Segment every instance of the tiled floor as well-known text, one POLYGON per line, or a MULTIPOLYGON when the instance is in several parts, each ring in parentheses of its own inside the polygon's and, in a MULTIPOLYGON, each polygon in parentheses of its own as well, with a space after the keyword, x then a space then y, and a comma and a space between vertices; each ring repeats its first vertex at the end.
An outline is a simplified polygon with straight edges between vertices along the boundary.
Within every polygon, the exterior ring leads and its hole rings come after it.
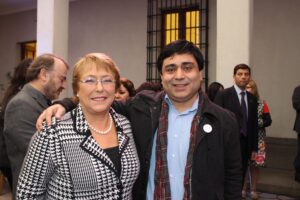
MULTIPOLYGON (((258 192, 258 198, 259 196, 258 200, 300 200, 300 198, 286 196, 284 195, 272 194, 268 193, 258 192)), ((251 200, 251 198, 249 195, 246 200, 251 200)))

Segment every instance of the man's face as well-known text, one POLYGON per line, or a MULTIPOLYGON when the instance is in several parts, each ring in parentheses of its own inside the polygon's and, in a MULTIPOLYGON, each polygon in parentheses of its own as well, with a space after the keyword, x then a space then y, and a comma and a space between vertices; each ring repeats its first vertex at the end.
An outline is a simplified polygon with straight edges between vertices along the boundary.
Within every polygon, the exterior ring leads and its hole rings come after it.
POLYGON ((245 89, 247 84, 249 83, 250 79, 250 74, 248 69, 238 69, 236 73, 233 77, 236 85, 243 90, 245 89))
POLYGON ((190 54, 176 54, 172 56, 167 58, 163 62, 161 78, 163 87, 166 92, 174 104, 179 103, 187 104, 189 105, 193 103, 198 96, 198 90, 200 89, 202 78, 202 74, 199 70, 198 65, 194 57, 190 54))
POLYGON ((45 95, 48 99, 53 100, 58 98, 60 94, 66 87, 67 68, 64 63, 60 60, 55 58, 55 62, 54 65, 53 70, 49 72, 49 79, 47 83, 46 83, 44 87, 45 95))

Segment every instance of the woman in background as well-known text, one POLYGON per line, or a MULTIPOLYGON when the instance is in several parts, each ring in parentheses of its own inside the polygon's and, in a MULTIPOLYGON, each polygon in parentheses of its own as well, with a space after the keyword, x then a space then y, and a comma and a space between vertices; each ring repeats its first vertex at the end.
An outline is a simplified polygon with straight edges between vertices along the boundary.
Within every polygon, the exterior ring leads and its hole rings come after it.
POLYGON ((26 72, 33 60, 31 59, 23 59, 25 60, 21 61, 15 69, 12 77, 10 81, 10 84, 6 90, 1 104, 0 117, 0 169, 1 171, 7 179, 11 188, 12 188, 12 174, 10 165, 6 150, 6 146, 5 146, 3 134, 4 118, 4 114, 6 107, 8 103, 22 88, 27 82, 26 79, 26 72))
POLYGON ((209 86, 207 92, 208 97, 213 103, 214 101, 214 100, 218 92, 224 89, 224 87, 221 83, 217 82, 212 82, 209 86))
POLYGON ((121 84, 119 89, 118 90, 115 95, 115 99, 118 101, 125 100, 129 98, 130 97, 131 97, 135 96, 136 92, 134 86, 134 84, 128 79, 123 77, 121 78, 120 79, 121 84))
POLYGON ((259 167, 261 167, 265 166, 266 151, 265 150, 265 140, 266 134, 265 127, 267 127, 271 125, 272 121, 268 106, 267 105, 265 101, 260 99, 260 97, 257 86, 254 80, 250 80, 250 81, 246 87, 246 90, 256 96, 258 100, 258 107, 257 111, 258 117, 258 150, 256 158, 250 165, 250 176, 247 173, 246 175, 243 188, 242 194, 243 198, 246 198, 247 194, 247 177, 252 177, 251 178, 250 184, 251 188, 251 198, 254 199, 258 199, 257 190, 256 192, 259 172, 259 167))
POLYGON ((22 168, 19 178, 17 190, 17 199, 90 199, 131 200, 133 185, 137 178, 139 173, 139 161, 134 142, 130 123, 127 118, 115 112, 110 106, 114 100, 116 91, 120 88, 120 78, 118 70, 115 64, 107 55, 99 53, 93 53, 85 56, 76 63, 73 72, 73 77, 72 84, 74 97, 74 101, 79 102, 76 108, 69 112, 60 120, 53 119, 51 126, 44 126, 41 132, 37 132, 33 137, 22 168))

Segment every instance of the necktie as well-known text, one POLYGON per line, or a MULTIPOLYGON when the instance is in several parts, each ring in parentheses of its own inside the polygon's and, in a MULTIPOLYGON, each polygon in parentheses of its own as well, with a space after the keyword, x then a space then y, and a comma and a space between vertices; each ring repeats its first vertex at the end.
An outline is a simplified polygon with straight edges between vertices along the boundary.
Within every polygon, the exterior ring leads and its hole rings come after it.
POLYGON ((245 99, 245 92, 243 91, 239 94, 241 94, 241 108, 243 117, 242 130, 242 134, 245 136, 247 136, 247 120, 248 122, 247 117, 247 109, 245 99))

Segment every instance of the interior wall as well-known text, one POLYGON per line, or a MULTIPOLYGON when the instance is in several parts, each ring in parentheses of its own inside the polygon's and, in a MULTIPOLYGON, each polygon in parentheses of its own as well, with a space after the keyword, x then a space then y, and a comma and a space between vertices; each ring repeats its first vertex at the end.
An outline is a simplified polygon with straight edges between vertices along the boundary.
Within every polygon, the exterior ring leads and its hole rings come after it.
POLYGON ((20 60, 20 47, 19 43, 29 41, 36 40, 36 10, 26 11, 18 13, 5 15, 0 15, 0 41, 1 45, 0 50, 0 59, 1 63, 0 70, 1 68, 0 79, 0 102, 2 99, 3 94, 8 84, 9 79, 7 77, 7 73, 13 73, 14 66, 16 67, 20 60))
POLYGON ((295 118, 295 112, 292 107, 291 99, 293 90, 296 86, 300 84, 300 53, 299 49, 300 43, 300 28, 299 24, 300 14, 300 0, 254 0, 253 31, 253 35, 251 49, 251 65, 253 69, 252 77, 256 80, 261 97, 268 103, 273 121, 271 127, 267 129, 267 136, 283 138, 295 138, 296 134, 292 131, 295 118))
POLYGON ((82 56, 90 52, 102 52, 108 54, 117 64, 120 69, 121 75, 126 77, 133 81, 136 87, 146 80, 146 67, 147 23, 147 1, 135 0, 125 0, 121 1, 117 0, 112 0, 108 1, 102 0, 85 0, 72 2, 70 6, 69 49, 69 61, 71 66, 82 56))
MULTIPOLYGON (((78 0, 70 3, 69 15, 69 58, 68 63, 72 67, 78 59, 88 53, 93 52, 102 52, 108 54, 119 66, 121 75, 126 77, 133 81, 136 87, 146 80, 146 73, 147 17, 147 1, 133 0, 124 0, 121 2, 117 0, 112 0, 108 1, 102 0, 78 0)), ((36 40, 36 10, 0 16, 0 42, 3 46, 0 49, 1 71, 0 78, 0 99, 1 101, 4 90, 7 86, 7 81, 6 74, 12 71, 19 61, 20 53, 18 49, 18 42, 22 42, 32 40, 36 40)), ((68 74, 68 83, 67 96, 72 96, 71 81, 72 72, 68 74)))

